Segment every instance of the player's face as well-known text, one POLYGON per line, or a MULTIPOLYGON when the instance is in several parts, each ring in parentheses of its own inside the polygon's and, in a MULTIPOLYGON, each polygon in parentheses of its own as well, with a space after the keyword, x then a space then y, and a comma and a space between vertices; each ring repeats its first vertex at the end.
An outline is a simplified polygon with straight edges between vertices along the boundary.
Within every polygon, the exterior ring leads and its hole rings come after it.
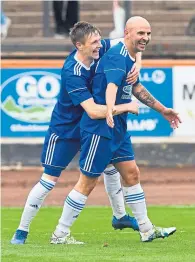
POLYGON ((138 51, 144 51, 146 47, 146 46, 149 42, 151 39, 151 31, 150 27, 145 27, 147 28, 138 28, 140 29, 136 30, 135 37, 135 47, 137 50, 138 51))
POLYGON ((83 46, 83 54, 87 57, 93 59, 98 59, 99 57, 99 51, 102 46, 101 41, 101 37, 98 32, 97 33, 93 33, 89 36, 87 38, 84 45, 83 46))
POLYGON ((145 26, 141 27, 142 26, 135 28, 130 31, 129 34, 129 39, 130 43, 133 48, 135 52, 143 52, 145 50, 146 46, 149 42, 151 39, 151 30, 150 26, 145 26))

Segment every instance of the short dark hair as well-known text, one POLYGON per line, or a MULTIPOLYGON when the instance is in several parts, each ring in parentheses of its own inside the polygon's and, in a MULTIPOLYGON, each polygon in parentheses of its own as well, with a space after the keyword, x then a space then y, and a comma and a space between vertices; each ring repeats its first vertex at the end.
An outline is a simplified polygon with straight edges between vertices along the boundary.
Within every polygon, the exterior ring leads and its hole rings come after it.
POLYGON ((97 33, 101 35, 101 31, 95 26, 87 22, 83 21, 79 22, 77 22, 71 30, 69 36, 70 34, 70 37, 72 42, 76 47, 76 42, 80 41, 78 42, 84 43, 86 38, 87 37, 93 33, 97 33))

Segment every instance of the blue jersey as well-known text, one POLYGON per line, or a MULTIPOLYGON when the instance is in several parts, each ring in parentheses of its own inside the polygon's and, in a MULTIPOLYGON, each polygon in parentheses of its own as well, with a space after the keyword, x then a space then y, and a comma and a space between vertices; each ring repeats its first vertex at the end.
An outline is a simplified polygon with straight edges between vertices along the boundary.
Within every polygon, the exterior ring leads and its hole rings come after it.
MULTIPOLYGON (((90 90, 90 83, 95 71, 96 65, 98 61, 94 61, 88 68, 78 60, 76 56, 77 50, 74 50, 67 58, 65 62, 61 71, 61 88, 58 100, 53 110, 50 123, 50 130, 58 136, 62 138, 68 138, 75 139, 80 138, 80 122, 82 115, 84 111, 80 104, 84 101, 92 97, 90 90)), ((102 46, 99 52, 101 58, 104 54, 110 47, 110 40, 101 40, 102 46)))
MULTIPOLYGON (((110 83, 115 83, 118 87, 116 98, 116 105, 127 103, 131 101, 132 85, 130 85, 126 82, 126 78, 133 65, 135 61, 129 54, 125 46, 122 42, 120 42, 113 47, 102 57, 97 66, 95 75, 93 79, 92 88, 92 95, 94 99, 95 103, 99 104, 106 105, 106 101, 105 96, 107 85, 110 83)), ((127 113, 122 114, 114 117, 115 126, 113 129, 108 126, 105 119, 92 120, 85 112, 81 121, 81 129, 91 133, 111 139, 116 139, 116 143, 124 138, 126 132, 127 126, 126 122, 127 118, 127 113)), ((139 78, 136 83, 136 85, 139 81, 139 78)))

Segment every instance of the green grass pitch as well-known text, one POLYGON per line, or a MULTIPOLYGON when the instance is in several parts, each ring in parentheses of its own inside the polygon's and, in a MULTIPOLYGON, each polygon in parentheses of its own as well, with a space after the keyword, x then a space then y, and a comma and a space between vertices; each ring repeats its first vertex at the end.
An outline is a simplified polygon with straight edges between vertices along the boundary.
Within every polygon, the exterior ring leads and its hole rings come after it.
POLYGON ((158 261, 163 262, 191 262, 195 261, 195 207, 190 206, 182 207, 153 207, 148 208, 149 216, 155 225, 164 226, 177 226, 177 232, 168 238, 156 240, 150 243, 140 243, 139 234, 129 229, 118 231, 113 230, 111 226, 111 221, 112 213, 110 207, 87 207, 81 214, 79 218, 74 225, 72 229, 72 235, 79 240, 86 242, 86 245, 53 245, 49 244, 49 240, 61 213, 62 208, 42 208, 37 216, 34 220, 31 226, 31 231, 25 245, 19 246, 12 246, 9 242, 18 224, 22 210, 18 208, 2 208, 2 261, 11 262, 21 262, 25 261, 30 262, 60 262, 64 261, 81 262, 105 262, 109 261, 130 262, 154 262, 158 261), (105 242, 109 245, 104 247, 105 242))

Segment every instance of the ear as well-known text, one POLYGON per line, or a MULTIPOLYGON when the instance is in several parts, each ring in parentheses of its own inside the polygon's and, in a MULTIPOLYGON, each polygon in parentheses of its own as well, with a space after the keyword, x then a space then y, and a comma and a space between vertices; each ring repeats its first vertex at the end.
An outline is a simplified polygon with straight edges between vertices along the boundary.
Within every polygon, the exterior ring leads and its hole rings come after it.
POLYGON ((80 51, 82 51, 83 46, 81 42, 76 42, 76 48, 80 51))
POLYGON ((128 31, 126 28, 124 31, 124 36, 126 36, 127 37, 129 32, 128 31))

